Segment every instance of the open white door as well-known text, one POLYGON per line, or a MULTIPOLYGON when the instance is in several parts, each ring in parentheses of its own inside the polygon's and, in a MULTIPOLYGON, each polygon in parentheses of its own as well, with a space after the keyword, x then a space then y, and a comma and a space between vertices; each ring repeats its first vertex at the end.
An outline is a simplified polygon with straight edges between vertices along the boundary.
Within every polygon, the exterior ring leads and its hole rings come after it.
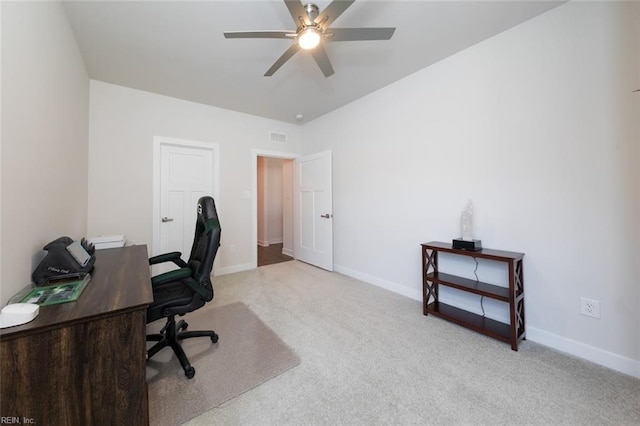
POLYGON ((332 182, 331 151, 327 151, 294 159, 294 248, 295 258, 333 272, 333 230, 332 207, 332 182))

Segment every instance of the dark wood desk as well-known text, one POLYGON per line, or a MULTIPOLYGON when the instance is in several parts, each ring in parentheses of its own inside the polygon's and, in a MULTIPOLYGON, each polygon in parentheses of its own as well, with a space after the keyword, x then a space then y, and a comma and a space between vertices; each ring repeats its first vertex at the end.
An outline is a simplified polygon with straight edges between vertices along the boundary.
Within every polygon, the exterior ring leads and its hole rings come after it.
POLYGON ((20 418, 21 424, 30 423, 40 425, 148 425, 148 401, 146 377, 146 308, 153 301, 146 245, 96 251, 96 261, 89 284, 76 302, 41 307, 38 315, 31 323, 0 330, 0 417, 20 418))

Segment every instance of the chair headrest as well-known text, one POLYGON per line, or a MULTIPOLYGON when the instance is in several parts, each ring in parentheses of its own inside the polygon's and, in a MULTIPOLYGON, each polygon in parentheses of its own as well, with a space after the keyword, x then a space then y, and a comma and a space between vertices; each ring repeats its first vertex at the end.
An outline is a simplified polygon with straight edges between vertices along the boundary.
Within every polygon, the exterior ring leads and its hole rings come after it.
POLYGON ((214 226, 219 226, 218 216, 214 201, 212 197, 208 196, 203 196, 198 200, 198 204, 197 208, 198 212, 198 221, 207 228, 214 226))

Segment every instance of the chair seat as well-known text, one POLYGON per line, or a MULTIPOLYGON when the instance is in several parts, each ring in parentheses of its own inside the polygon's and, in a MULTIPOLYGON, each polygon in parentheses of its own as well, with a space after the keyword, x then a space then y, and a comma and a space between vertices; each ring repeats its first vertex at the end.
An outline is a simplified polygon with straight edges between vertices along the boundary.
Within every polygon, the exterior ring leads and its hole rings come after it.
POLYGON ((205 303, 201 298, 194 298, 194 292, 186 285, 179 282, 164 285, 157 289, 154 289, 154 301, 147 311, 147 324, 161 318, 166 318, 165 309, 170 308, 178 309, 175 313, 179 315, 187 313, 202 307, 205 303))

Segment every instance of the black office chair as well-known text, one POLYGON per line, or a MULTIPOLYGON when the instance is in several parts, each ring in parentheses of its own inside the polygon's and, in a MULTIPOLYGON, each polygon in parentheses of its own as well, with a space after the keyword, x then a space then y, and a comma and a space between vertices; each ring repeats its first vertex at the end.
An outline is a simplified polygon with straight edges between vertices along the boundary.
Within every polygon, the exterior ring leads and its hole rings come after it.
POLYGON ((218 335, 213 331, 184 331, 189 325, 183 320, 175 322, 175 315, 182 315, 200 308, 213 299, 214 293, 210 276, 214 260, 220 243, 221 229, 213 197, 206 196, 199 199, 197 209, 197 220, 194 240, 188 262, 182 261, 180 252, 162 254, 148 259, 151 265, 171 261, 180 268, 152 277, 154 301, 147 309, 147 324, 162 318, 167 318, 167 323, 158 334, 147 335, 147 341, 158 341, 147 351, 148 359, 165 347, 170 345, 180 362, 188 379, 194 378, 195 372, 179 342, 187 338, 208 336, 214 344, 218 341, 218 335))

